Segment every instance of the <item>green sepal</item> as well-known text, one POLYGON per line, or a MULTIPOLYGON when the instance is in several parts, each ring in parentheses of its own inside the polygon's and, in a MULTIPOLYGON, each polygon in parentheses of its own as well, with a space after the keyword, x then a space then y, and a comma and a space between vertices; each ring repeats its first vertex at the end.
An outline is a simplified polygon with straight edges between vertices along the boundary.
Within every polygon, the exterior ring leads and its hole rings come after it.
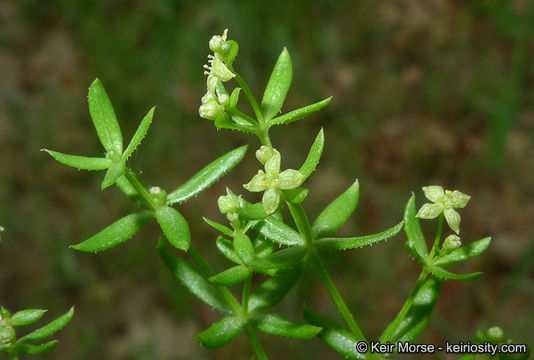
POLYGON ((11 319, 11 324, 14 326, 23 326, 31 324, 39 320, 44 314, 48 310, 36 309, 27 309, 18 312, 13 315, 11 319))
POLYGON ((467 260, 477 256, 484 252, 488 247, 491 241, 491 237, 487 237, 471 243, 467 245, 454 250, 448 254, 438 257, 433 263, 434 265, 441 266, 446 266, 463 262, 467 260))
POLYGON ((239 47, 237 42, 233 40, 229 40, 224 42, 221 46, 221 54, 227 66, 231 66, 235 59, 238 53, 239 47))
POLYGON ((425 327, 430 317, 439 295, 441 285, 441 281, 434 277, 430 277, 421 287, 417 293, 410 309, 399 326, 389 339, 384 339, 384 335, 390 331, 388 326, 380 339, 381 342, 391 341, 390 342, 404 341, 413 342, 415 339, 425 327))
POLYGON ((229 228, 221 224, 215 222, 211 220, 204 217, 202 219, 210 226, 215 229, 227 236, 232 237, 233 235, 233 231, 229 228))
POLYGON ((317 336, 329 346, 344 357, 352 359, 364 359, 366 358, 365 354, 359 353, 356 349, 357 342, 365 339, 356 339, 352 333, 342 328, 331 320, 320 315, 314 312, 305 305, 303 310, 305 319, 312 324, 324 328, 317 336))
POLYGON ((89 89, 88 99, 90 114, 98 136, 103 146, 109 154, 113 154, 119 156, 122 154, 123 146, 121 131, 113 108, 109 98, 100 80, 97 78, 91 85, 89 89))
POLYGON ((318 164, 322 154, 325 140, 324 136, 324 132, 322 128, 314 140, 314 141, 309 151, 306 159, 302 166, 300 167, 299 172, 305 176, 306 180, 316 168, 318 164))
POLYGON ((315 239, 323 236, 331 234, 337 230, 345 223, 356 208, 359 196, 359 182, 356 180, 347 190, 340 195, 322 211, 312 225, 312 233, 315 239))
POLYGON ((428 271, 432 272, 432 274, 438 278, 443 280, 447 279, 456 280, 471 280, 477 277, 483 273, 479 272, 467 274, 456 274, 448 271, 442 268, 435 266, 428 266, 427 269, 428 271))
POLYGON ((152 107, 142 120, 126 149, 123 153, 121 158, 123 162, 126 161, 137 148, 146 135, 151 124, 153 118, 155 107, 152 107))
POLYGON ((187 251, 191 242, 191 234, 187 222, 179 211, 171 207, 163 206, 155 211, 155 217, 168 241, 175 247, 180 250, 187 251))
POLYGON ((79 169, 84 170, 104 170, 108 168, 112 165, 112 160, 105 158, 88 157, 82 156, 70 155, 51 150, 45 149, 40 150, 45 151, 57 161, 65 165, 79 169))
POLYGON ((101 184, 101 189, 103 190, 108 187, 116 183, 116 182, 120 177, 124 175, 125 171, 125 167, 123 163, 114 163, 107 171, 103 180, 101 184))
POLYGON ((295 338, 302 339, 308 339, 317 335, 323 328, 308 324, 297 323, 287 319, 277 314, 269 312, 256 312, 251 320, 254 326, 263 332, 272 335, 295 338))
POLYGON ((28 344, 18 343, 15 346, 15 350, 17 353, 30 354, 36 354, 40 353, 49 354, 53 352, 58 342, 57 340, 53 340, 51 341, 41 345, 36 345, 38 346, 28 344))
POLYGON ((236 87, 232 92, 230 96, 229 106, 230 108, 234 108, 236 107, 238 102, 241 89, 242 88, 236 87))
POLYGON ((403 226, 403 221, 393 227, 384 231, 380 233, 358 237, 344 238, 338 238, 334 237, 328 238, 324 238, 314 241, 315 246, 319 249, 336 250, 343 250, 350 249, 359 248, 371 245, 388 239, 394 236, 400 232, 403 226))
POLYGON ((237 165, 243 158, 247 149, 247 145, 245 145, 233 150, 222 156, 205 167, 183 184, 168 195, 167 200, 168 205, 185 201, 211 186, 215 182, 237 165))
POLYGON ((239 283, 245 281, 250 274, 250 271, 248 267, 244 265, 238 265, 228 269, 209 278, 209 281, 215 284, 222 286, 231 286, 239 283))
POLYGON ((234 339, 241 331, 245 325, 245 322, 239 317, 226 317, 216 323, 195 337, 195 341, 200 342, 201 345, 209 349, 216 349, 225 345, 234 339))
POLYGON ((78 244, 70 246, 75 250, 87 252, 97 252, 111 248, 131 238, 153 218, 153 214, 149 211, 142 211, 125 216, 90 238, 78 244))
POLYGON ((328 97, 328 98, 307 106, 294 110, 272 119, 268 122, 269 126, 283 124, 291 123, 292 122, 297 121, 315 112, 320 110, 326 106, 331 102, 332 97, 328 97))
POLYGON ((423 259, 425 263, 429 256, 426 241, 422 232, 419 221, 415 216, 417 212, 415 204, 415 197, 416 196, 412 195, 406 206, 404 217, 404 228, 408 239, 406 243, 407 248, 415 258, 423 259))
POLYGON ((233 245, 235 252, 243 262, 248 263, 255 258, 255 253, 253 245, 249 237, 245 234, 237 234, 233 240, 233 245))
POLYGON ((282 245, 292 246, 299 245, 304 245, 305 243, 299 233, 288 226, 281 221, 272 216, 270 216, 262 222, 258 223, 255 227, 257 231, 272 241, 282 245))
POLYGON ((160 238, 158 245, 158 250, 160 255, 164 262, 171 271, 182 283, 189 291, 211 307, 225 313, 230 314, 231 310, 222 298, 218 290, 203 276, 196 270, 191 267, 188 262, 177 255, 168 247, 164 241, 160 238))
POLYGON ((17 344, 22 344, 40 341, 53 334, 63 328, 72 318, 74 311, 74 306, 69 311, 60 317, 54 320, 48 324, 36 330, 17 340, 17 344))
POLYGON ((298 204, 302 203, 305 199, 309 192, 309 190, 305 188, 297 188, 299 189, 285 190, 283 192, 285 200, 293 204, 298 204))
POLYGON ((250 312, 257 310, 271 308, 280 302, 293 287, 299 278, 302 272, 302 266, 296 266, 285 270, 279 271, 275 276, 270 278, 261 284, 250 296, 248 306, 250 312))
POLYGON ((239 256, 238 256, 234 250, 234 246, 232 242, 226 239, 221 236, 219 236, 216 241, 216 244, 220 252, 228 259, 233 262, 237 264, 242 264, 243 262, 239 256))
POLYGON ((251 220, 261 220, 267 217, 268 216, 263 207, 263 206, 262 202, 260 202, 252 204, 245 201, 242 207, 239 211, 239 215, 241 215, 244 219, 251 220))
POLYGON ((289 53, 285 47, 284 48, 279 56, 271 74, 262 99, 260 108, 266 122, 268 121, 278 114, 284 102, 292 80, 292 65, 289 53))
POLYGON ((256 271, 263 273, 270 273, 271 270, 276 270, 285 269, 293 266, 300 262, 302 258, 306 255, 307 251, 306 247, 298 246, 287 248, 276 252, 262 258, 258 258, 248 264, 256 271))

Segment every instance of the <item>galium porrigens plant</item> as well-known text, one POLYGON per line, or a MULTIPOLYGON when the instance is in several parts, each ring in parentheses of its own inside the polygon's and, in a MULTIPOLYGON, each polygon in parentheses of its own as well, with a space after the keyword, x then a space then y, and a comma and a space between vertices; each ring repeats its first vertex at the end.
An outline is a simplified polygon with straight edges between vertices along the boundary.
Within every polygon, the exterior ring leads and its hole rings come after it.
POLYGON ((89 90, 89 108, 94 125, 105 152, 104 157, 88 157, 68 155, 50 150, 45 150, 61 163, 80 169, 106 171, 102 185, 103 189, 115 184, 142 209, 124 217, 88 239, 71 247, 84 252, 99 252, 128 240, 154 217, 162 229, 157 249, 166 264, 187 289, 207 304, 223 314, 223 318, 198 335, 195 339, 207 348, 214 349, 229 343, 242 331, 246 334, 257 358, 268 359, 256 332, 293 338, 307 339, 317 336, 335 351, 348 358, 369 359, 380 357, 357 348, 358 343, 367 339, 331 278, 322 260, 322 251, 355 249, 384 241, 396 235, 404 228, 408 253, 421 264, 421 273, 402 308, 380 337, 380 342, 413 341, 426 325, 437 299, 442 281, 448 279, 470 279, 480 274, 455 274, 443 268, 479 256, 488 246, 491 240, 487 238, 463 246, 460 237, 460 216, 455 209, 465 207, 470 197, 458 191, 445 191, 439 186, 424 187, 425 196, 432 202, 417 210, 414 195, 408 201, 403 220, 383 232, 358 237, 338 237, 333 235, 349 218, 356 208, 359 196, 359 181, 354 181, 311 222, 302 203, 310 193, 303 185, 317 167, 324 147, 325 137, 322 128, 313 141, 302 165, 297 169, 283 169, 282 155, 273 145, 269 133, 270 129, 302 119, 328 105, 331 97, 281 115, 281 110, 292 80, 292 65, 289 53, 285 47, 277 60, 261 100, 256 100, 247 83, 233 66, 238 52, 238 43, 228 39, 226 29, 222 35, 213 36, 208 45, 212 52, 205 67, 207 90, 201 101, 199 116, 214 121, 215 128, 235 130, 256 136, 261 144, 255 153, 259 164, 257 173, 244 181, 244 190, 263 194, 260 202, 250 202, 237 189, 229 190, 218 198, 217 206, 228 221, 226 225, 204 218, 205 222, 220 233, 214 243, 232 265, 221 271, 214 271, 194 247, 187 222, 173 205, 182 203, 208 187, 238 164, 245 155, 246 146, 231 151, 204 168, 185 183, 169 193, 156 186, 146 187, 128 166, 127 161, 147 132, 154 113, 152 108, 142 121, 127 147, 123 150, 123 138, 113 108, 101 82, 97 78, 89 90), (308 271, 308 264, 324 285, 344 321, 343 326, 307 307, 303 308, 305 323, 286 318, 272 310, 295 285, 303 271, 308 271), (437 219, 437 232, 430 250, 420 226, 419 219, 437 219), (252 108, 254 114, 248 114, 239 106, 241 92, 252 108), (257 286, 252 286, 258 273, 269 278, 257 286), (444 219, 454 232, 441 241, 445 234, 444 219), (291 219, 284 218, 281 210, 288 208, 291 219), (238 297, 233 291, 238 285, 242 288, 238 297), (230 91, 226 89, 235 81, 237 85, 230 91), (186 255, 192 260, 193 265, 182 256, 186 255), (176 253, 173 248, 181 250, 182 255, 176 253))

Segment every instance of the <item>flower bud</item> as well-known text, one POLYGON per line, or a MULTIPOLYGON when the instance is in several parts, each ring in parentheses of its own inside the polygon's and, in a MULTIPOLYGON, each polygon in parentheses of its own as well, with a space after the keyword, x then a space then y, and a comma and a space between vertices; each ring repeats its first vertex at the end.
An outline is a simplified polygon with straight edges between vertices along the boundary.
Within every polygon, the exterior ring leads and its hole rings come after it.
POLYGON ((221 46, 225 40, 226 42, 228 29, 225 29, 222 35, 215 35, 211 38, 209 42, 209 49, 215 53, 221 51, 221 46))
POLYGON ((488 329, 486 334, 488 338, 489 341, 494 342, 499 342, 503 341, 504 337, 504 333, 502 329, 501 328, 497 326, 494 326, 488 329))
POLYGON ((153 198, 157 206, 164 206, 166 202, 167 198, 167 193, 159 187, 158 186, 154 186, 149 189, 150 196, 151 194, 153 198))
POLYGON ((14 341, 16 337, 15 331, 12 326, 6 325, 0 325, 0 345, 5 345, 10 343, 14 341))
POLYGON ((257 150, 255 155, 260 162, 260 163, 264 164, 271 158, 274 153, 274 151, 272 147, 265 146, 261 146, 260 149, 257 150))
POLYGON ((456 235, 452 234, 448 236, 447 236, 444 241, 442 247, 442 251, 446 252, 450 252, 462 246, 461 238, 456 235))
POLYGON ((220 105, 216 100, 212 100, 202 104, 199 108, 199 113, 200 117, 210 120, 215 120, 220 113, 225 111, 224 110, 224 106, 220 105))
POLYGON ((239 197, 233 194, 229 194, 224 196, 220 196, 218 199, 218 203, 219 211, 223 214, 237 213, 237 212, 240 208, 240 201, 239 197))

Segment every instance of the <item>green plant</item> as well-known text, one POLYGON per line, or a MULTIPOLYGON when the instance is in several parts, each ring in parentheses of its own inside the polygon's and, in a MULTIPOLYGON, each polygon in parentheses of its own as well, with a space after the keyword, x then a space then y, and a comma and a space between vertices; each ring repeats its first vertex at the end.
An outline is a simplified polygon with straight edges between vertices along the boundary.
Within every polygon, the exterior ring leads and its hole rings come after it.
POLYGON ((470 197, 458 191, 445 191, 439 186, 424 187, 423 191, 432 204, 425 204, 418 212, 413 195, 407 203, 403 221, 382 232, 358 237, 337 237, 333 235, 349 218, 356 208, 359 196, 359 182, 355 181, 311 222, 303 206, 309 191, 301 186, 317 167, 325 142, 324 131, 320 130, 300 168, 281 170, 281 154, 272 144, 269 132, 272 127, 297 121, 325 107, 331 98, 285 113, 280 113, 292 80, 292 65, 288 50, 284 48, 274 67, 261 101, 257 101, 246 82, 232 66, 239 50, 237 42, 227 39, 227 30, 223 34, 214 36, 209 43, 212 53, 206 66, 207 92, 202 98, 199 113, 202 118, 212 120, 217 128, 235 130, 256 136, 262 144, 255 154, 262 167, 244 186, 247 191, 263 193, 261 202, 251 203, 229 189, 218 201, 219 212, 226 215, 229 225, 224 225, 205 218, 205 222, 219 232, 215 246, 234 265, 217 274, 207 263, 191 242, 190 230, 181 213, 172 206, 184 202, 208 187, 238 164, 245 155, 246 146, 233 150, 207 166, 185 183, 169 193, 156 186, 146 187, 126 164, 148 131, 154 112, 153 107, 144 118, 125 150, 121 131, 112 106, 101 82, 95 79, 89 90, 89 109, 98 136, 106 152, 104 157, 88 157, 68 155, 50 150, 45 150, 59 162, 79 169, 107 171, 101 184, 103 189, 115 184, 141 209, 122 218, 90 238, 72 247, 78 251, 99 252, 128 240, 154 217, 163 231, 158 244, 158 250, 164 262, 184 285, 201 300, 224 314, 222 319, 195 337, 203 346, 214 349, 225 345, 241 332, 245 331, 258 359, 268 358, 255 332, 305 339, 317 336, 341 355, 351 358, 378 358, 382 356, 357 348, 358 342, 368 341, 330 276, 321 257, 321 251, 354 249, 374 244, 396 236, 404 227, 408 253, 418 261, 422 269, 411 293, 399 312, 380 337, 382 343, 414 340, 426 325, 438 297, 442 281, 446 279, 472 279, 481 273, 457 274, 447 271, 444 267, 465 261, 482 253, 489 245, 491 239, 485 238, 461 247, 460 233, 460 216, 455 209, 465 207, 470 197), (306 323, 296 322, 272 311, 296 283, 306 264, 310 265, 323 283, 345 322, 346 328, 304 306, 303 311, 306 323), (437 232, 430 250, 417 218, 428 219, 438 218, 437 232), (241 91, 253 109, 253 115, 246 114, 239 105, 241 91), (252 280, 255 273, 270 276, 258 287, 252 290, 252 280), (194 261, 192 265, 167 245, 163 237, 175 248, 183 251, 194 261), (229 288, 242 283, 242 294, 240 302, 229 288), (455 233, 442 240, 444 233, 444 218, 455 233), (233 79, 239 85, 229 93, 224 85, 233 79), (288 208, 291 220, 283 218, 282 207, 288 208))
POLYGON ((0 307, 0 353, 7 353, 9 359, 14 360, 18 359, 18 354, 26 354, 51 353, 55 348, 58 340, 54 340, 38 345, 33 345, 32 343, 40 342, 61 329, 71 320, 75 308, 71 308, 67 313, 44 326, 33 331, 22 337, 17 339, 15 328, 32 324, 41 319, 46 310, 36 309, 28 309, 19 311, 12 315, 6 308, 0 307))

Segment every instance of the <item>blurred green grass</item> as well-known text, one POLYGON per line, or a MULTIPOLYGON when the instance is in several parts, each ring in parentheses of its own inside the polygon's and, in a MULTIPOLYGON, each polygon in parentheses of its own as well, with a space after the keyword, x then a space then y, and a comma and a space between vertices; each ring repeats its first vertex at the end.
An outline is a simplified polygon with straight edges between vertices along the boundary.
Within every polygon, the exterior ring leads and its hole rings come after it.
MULTIPOLYGON (((308 184, 312 194, 305 204, 313 216, 357 177, 361 184, 360 205, 350 222, 340 231, 344 234, 375 232, 399 220, 411 190, 422 200, 421 186, 434 183, 459 189, 472 195, 472 201, 463 213, 462 236, 465 242, 492 235, 493 243, 487 254, 462 270, 481 269, 485 274, 473 283, 446 282, 432 320, 420 341, 466 340, 474 338, 475 330, 498 324, 516 341, 534 343, 534 269, 532 220, 534 216, 534 78, 532 62, 534 6, 528 1, 482 1, 461 2, 440 0, 244 2, 130 1, 9 0, 0 2, 0 223, 6 228, 0 247, 0 303, 13 310, 29 307, 47 307, 51 314, 60 314, 72 304, 77 306, 73 322, 62 332, 54 359, 196 359, 245 358, 250 351, 244 338, 217 352, 203 351, 191 339, 218 317, 192 297, 173 279, 156 255, 155 227, 148 228, 125 245, 96 256, 72 252, 67 245, 83 240, 133 208, 117 190, 99 191, 100 173, 79 172, 59 165, 38 151, 44 147, 77 154, 100 155, 102 151, 89 118, 85 97, 89 84, 97 76, 103 81, 115 107, 126 138, 130 136, 146 111, 155 104, 157 108, 151 131, 130 163, 146 183, 171 190, 217 156, 248 141, 256 148, 256 140, 235 133, 216 131, 211 122, 198 118, 197 110, 206 84, 202 69, 208 53, 207 40, 227 27, 241 48, 235 65, 259 97, 281 47, 288 46, 294 65, 294 81, 284 109, 289 110, 331 95, 335 98, 327 109, 305 121, 272 131, 273 142, 282 150, 287 167, 297 167, 320 126, 325 128, 327 145, 320 166, 308 184)), ((400 306, 416 277, 417 266, 408 259, 401 236, 384 244, 327 258, 327 265, 369 337, 375 339, 400 306)), ((257 166, 251 154, 233 173, 181 208, 191 225, 195 243, 219 269, 224 263, 214 247, 215 234, 201 221, 201 216, 222 220, 214 204, 227 185, 237 192, 257 166)), ((326 314, 337 316, 325 291, 309 271, 279 309, 294 317, 303 301, 326 314)), ((263 341, 273 358, 338 358, 317 340, 306 342, 264 337, 263 341)))

